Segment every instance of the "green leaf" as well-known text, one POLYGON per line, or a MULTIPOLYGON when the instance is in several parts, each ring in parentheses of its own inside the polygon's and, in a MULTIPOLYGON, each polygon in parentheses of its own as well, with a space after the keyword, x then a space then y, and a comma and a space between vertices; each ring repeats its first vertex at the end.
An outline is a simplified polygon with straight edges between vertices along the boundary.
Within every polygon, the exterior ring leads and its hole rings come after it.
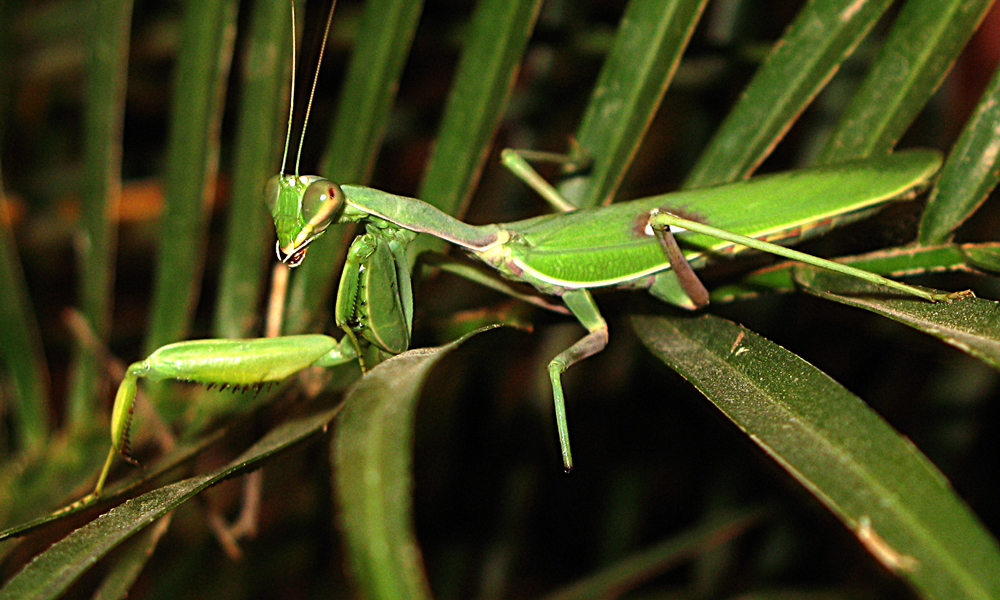
POLYGON ((232 56, 235 33, 236 3, 232 0, 208 0, 187 3, 175 81, 184 83, 175 86, 165 181, 165 206, 161 220, 160 243, 149 329, 144 347, 147 355, 163 345, 186 338, 196 304, 207 242, 207 205, 214 201, 219 149, 219 134, 225 88, 232 56))
POLYGON ((796 270, 796 280, 808 291, 818 296, 871 311, 925 332, 986 362, 995 368, 1000 369, 1000 302, 972 297, 963 298, 947 303, 932 303, 908 297, 858 280, 803 266, 796 270))
POLYGON ((903 7, 875 62, 862 85, 841 117, 838 125, 823 151, 820 162, 829 164, 889 152, 920 112, 945 76, 992 3, 992 0, 909 0, 903 7))
POLYGON ((897 433, 862 401, 820 371, 797 356, 738 325, 713 316, 681 317, 634 315, 633 326, 648 349, 696 387, 762 449, 850 528, 881 564, 911 584, 925 598, 947 599, 972 598, 984 599, 1000 596, 1000 547, 950 486, 945 478, 907 438, 897 433))
POLYGON ((250 338, 259 332, 261 318, 259 309, 268 264, 274 257, 274 231, 271 218, 263 203, 263 188, 268 178, 276 174, 286 129, 287 81, 291 66, 291 8, 288 2, 259 2, 253 4, 240 86, 240 100, 230 201, 227 213, 225 245, 223 251, 213 325, 213 334, 222 338, 250 338))
POLYGON ((947 241, 952 234, 985 200, 1000 179, 1000 129, 996 124, 1000 122, 1000 68, 998 68, 983 94, 972 116, 966 123, 943 168, 937 185, 931 194, 921 222, 918 243, 927 245, 947 241))
POLYGON ((150 527, 144 528, 139 534, 126 542, 121 550, 114 558, 114 564, 105 576, 101 586, 94 596, 94 600, 103 600, 122 599, 127 597, 132 586, 155 549, 160 539, 169 528, 174 513, 170 512, 163 516, 150 527))
POLYGON ((891 3, 886 0, 859 2, 852 0, 821 0, 806 3, 780 40, 773 45, 771 53, 742 94, 739 101, 728 114, 683 185, 687 188, 703 187, 748 177, 769 154, 802 112, 825 85, 891 3))
POLYGON ((479 0, 470 25, 470 34, 465 43, 431 159, 420 186, 418 197, 449 214, 457 215, 464 211, 487 157, 489 147, 513 87, 520 63, 539 11, 540 0, 479 0))
POLYGON ((259 467, 261 461, 312 436, 325 430, 340 408, 335 408, 322 413, 287 423, 274 429, 239 457, 215 472, 181 481, 149 492, 123 503, 59 541, 32 561, 0 590, 0 600, 45 600, 57 597, 98 560, 145 527, 164 516, 181 504, 207 488, 226 479, 259 467))
MULTIPOLYGON (((1000 270, 1000 244, 996 243, 978 244, 947 244, 932 246, 910 246, 891 248, 856 256, 837 258, 837 262, 864 269, 883 276, 896 278, 930 273, 972 271, 979 269, 990 271, 1000 270)), ((797 262, 781 262, 755 271, 742 278, 739 282, 714 289, 711 293, 711 302, 727 302, 739 299, 755 297, 768 292, 791 292, 797 289, 792 273, 802 264, 797 262)))
POLYGON ((15 436, 19 450, 38 450, 47 442, 49 428, 45 408, 48 401, 49 378, 37 322, 30 300, 24 274, 13 236, 9 228, 8 203, 0 180, 0 279, 4 282, 0 289, 0 364, 3 368, 3 375, 11 377, 14 383, 9 401, 15 436))
MULTIPOLYGON (((101 0, 90 4, 90 47, 88 67, 83 180, 81 184, 82 208, 81 236, 88 242, 79 246, 77 304, 94 337, 105 343, 109 335, 117 244, 118 210, 121 193, 122 146, 132 7, 132 0, 101 0)), ((71 388, 68 394, 67 419, 71 428, 79 427, 99 413, 97 402, 104 378, 103 364, 94 351, 93 344, 81 339, 76 341, 71 369, 71 388)))
POLYGON ((335 494, 339 505, 338 519, 346 537, 348 561, 364 596, 372 600, 396 598, 432 598, 412 522, 412 464, 414 416, 421 388, 432 367, 442 358, 480 330, 442 347, 409 351, 383 362, 355 384, 348 393, 331 445, 335 494))
POLYGON ((567 179, 558 189, 569 202, 579 207, 591 207, 611 201, 643 139, 646 130, 657 111, 706 4, 704 0, 631 0, 620 22, 614 45, 604 63, 576 137, 585 154, 593 158, 593 164, 584 175, 567 179))

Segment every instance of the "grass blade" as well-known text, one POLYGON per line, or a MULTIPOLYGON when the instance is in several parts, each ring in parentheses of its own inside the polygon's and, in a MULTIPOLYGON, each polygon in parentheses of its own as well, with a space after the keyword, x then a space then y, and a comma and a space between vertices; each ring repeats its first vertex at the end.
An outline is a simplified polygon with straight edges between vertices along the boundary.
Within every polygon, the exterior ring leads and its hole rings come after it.
POLYGON ((12 234, 9 228, 8 204, 0 180, 0 278, 4 283, 0 288, 0 355, 4 369, 13 379, 13 397, 10 403, 17 451, 37 451, 47 442, 49 429, 47 415, 49 378, 37 322, 31 304, 22 268, 12 234))
POLYGON ((224 338, 252 337, 260 325, 260 302, 268 261, 273 255, 273 225, 262 200, 262 191, 268 178, 276 174, 286 127, 287 87, 292 41, 291 36, 290 5, 286 2, 256 2, 253 9, 244 60, 231 192, 213 328, 214 335, 224 338))
MULTIPOLYGON (((118 206, 121 194, 121 160, 132 7, 132 0, 103 0, 90 4, 91 48, 87 82, 84 142, 84 169, 81 183, 82 211, 81 233, 88 242, 79 246, 78 302, 83 316, 98 340, 106 341, 110 327, 113 285, 116 258, 118 206)), ((102 405, 100 392, 105 379, 103 366, 89 344, 77 339, 72 360, 67 417, 70 426, 75 428, 95 416, 95 408, 102 405)))
POLYGON ((452 215, 461 214, 478 180, 494 134, 509 98, 528 39, 532 31, 541 4, 539 0, 481 0, 477 5, 445 111, 432 156, 420 186, 418 197, 452 215))
POLYGON ((176 86, 172 109, 165 186, 165 207, 161 223, 159 256, 156 270, 150 327, 145 344, 146 355, 164 344, 185 339, 196 303, 205 254, 208 208, 214 199, 218 163, 219 133, 225 90, 235 34, 236 3, 232 0, 207 0, 187 3, 175 80, 184 83, 176 86))

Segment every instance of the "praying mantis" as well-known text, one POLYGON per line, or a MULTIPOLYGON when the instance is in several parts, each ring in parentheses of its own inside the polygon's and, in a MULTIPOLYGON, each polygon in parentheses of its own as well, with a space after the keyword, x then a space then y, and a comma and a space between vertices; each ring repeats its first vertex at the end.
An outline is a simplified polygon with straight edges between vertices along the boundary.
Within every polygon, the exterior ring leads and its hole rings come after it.
POLYGON ((428 234, 458 246, 493 269, 499 276, 535 287, 540 293, 558 297, 588 333, 556 357, 548 365, 564 469, 573 468, 561 375, 572 365, 602 350, 608 342, 608 327, 589 290, 608 287, 642 289, 667 302, 697 308, 707 303, 707 293, 692 271, 711 257, 753 248, 880 283, 930 301, 950 300, 958 295, 931 293, 866 272, 787 249, 772 242, 792 243, 859 217, 894 199, 910 197, 931 180, 942 162, 936 151, 912 150, 868 160, 765 176, 713 188, 672 193, 592 209, 570 210, 552 187, 536 178, 523 153, 505 150, 502 161, 539 191, 559 212, 512 223, 468 225, 421 201, 361 186, 340 185, 317 176, 279 175, 268 181, 264 198, 275 223, 277 257, 291 268, 303 262, 310 244, 335 223, 359 223, 365 231, 352 242, 343 270, 335 308, 336 325, 345 332, 341 339, 319 334, 248 340, 193 340, 167 345, 130 366, 117 392, 111 422, 111 448, 91 498, 101 494, 116 454, 128 454, 129 425, 139 380, 177 379, 218 386, 254 387, 284 379, 309 366, 329 367, 358 360, 363 368, 409 348, 413 316, 413 295, 406 249, 419 233, 428 234))
MULTIPOLYGON (((707 293, 691 269, 711 257, 752 248, 879 283, 934 303, 960 297, 962 293, 933 293, 864 271, 776 245, 774 241, 790 243, 844 223, 894 199, 910 197, 929 182, 941 164, 940 154, 931 150, 909 150, 873 159, 762 176, 712 188, 676 192, 597 208, 567 211, 511 223, 468 225, 419 200, 365 187, 338 184, 316 176, 279 175, 267 182, 264 199, 273 216, 277 234, 276 251, 281 262, 294 267, 302 262, 310 245, 333 223, 361 223, 365 228, 348 249, 335 307, 335 321, 346 334, 340 339, 318 334, 244 340, 192 340, 167 345, 130 366, 117 392, 111 422, 112 446, 92 497, 100 496, 116 453, 127 456, 130 418, 139 380, 177 379, 217 386, 252 387, 282 380, 309 366, 329 367, 358 360, 368 364, 408 349, 413 312, 412 289, 405 248, 421 232, 457 245, 505 278, 533 285, 540 293, 558 296, 588 334, 553 359, 548 366, 564 468, 573 468, 561 375, 568 367, 602 350, 608 342, 608 328, 589 290, 614 286, 642 289, 669 303, 698 307, 707 303, 707 293), (781 200, 781 215, 768 207, 781 200)), ((504 151, 503 160, 520 174, 529 166, 517 151, 504 151)))

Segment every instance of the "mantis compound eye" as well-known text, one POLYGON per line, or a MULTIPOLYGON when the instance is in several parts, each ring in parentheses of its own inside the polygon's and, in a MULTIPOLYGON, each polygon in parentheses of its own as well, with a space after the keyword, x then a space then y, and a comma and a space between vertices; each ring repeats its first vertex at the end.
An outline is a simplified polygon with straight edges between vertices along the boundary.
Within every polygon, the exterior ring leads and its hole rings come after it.
POLYGON ((309 183, 303 194, 301 209, 302 218, 305 222, 304 230, 308 231, 313 235, 317 235, 325 230, 339 214, 343 208, 345 201, 344 193, 339 185, 331 181, 323 179, 318 179, 309 183))

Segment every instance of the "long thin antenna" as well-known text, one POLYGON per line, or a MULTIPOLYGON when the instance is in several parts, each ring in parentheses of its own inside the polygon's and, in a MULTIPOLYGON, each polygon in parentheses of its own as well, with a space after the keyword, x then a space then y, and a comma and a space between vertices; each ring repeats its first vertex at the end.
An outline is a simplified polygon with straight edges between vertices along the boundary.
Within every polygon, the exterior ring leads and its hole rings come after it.
POLYGON ((336 0, 333 0, 329 11, 319 55, 312 85, 310 92, 303 124, 295 166, 295 174, 298 178, 299 166, 306 130, 317 85, 321 65, 328 39, 329 33, 336 4, 336 0))
MULTIPOLYGON (((295 102, 295 79, 297 67, 296 42, 296 29, 295 0, 290 0, 291 10, 292 56, 291 75, 290 98, 288 121, 286 132, 286 138, 281 165, 281 175, 285 175, 285 169, 290 142, 295 102)), ((297 176, 298 167, 296 164, 296 178, 297 176)))

